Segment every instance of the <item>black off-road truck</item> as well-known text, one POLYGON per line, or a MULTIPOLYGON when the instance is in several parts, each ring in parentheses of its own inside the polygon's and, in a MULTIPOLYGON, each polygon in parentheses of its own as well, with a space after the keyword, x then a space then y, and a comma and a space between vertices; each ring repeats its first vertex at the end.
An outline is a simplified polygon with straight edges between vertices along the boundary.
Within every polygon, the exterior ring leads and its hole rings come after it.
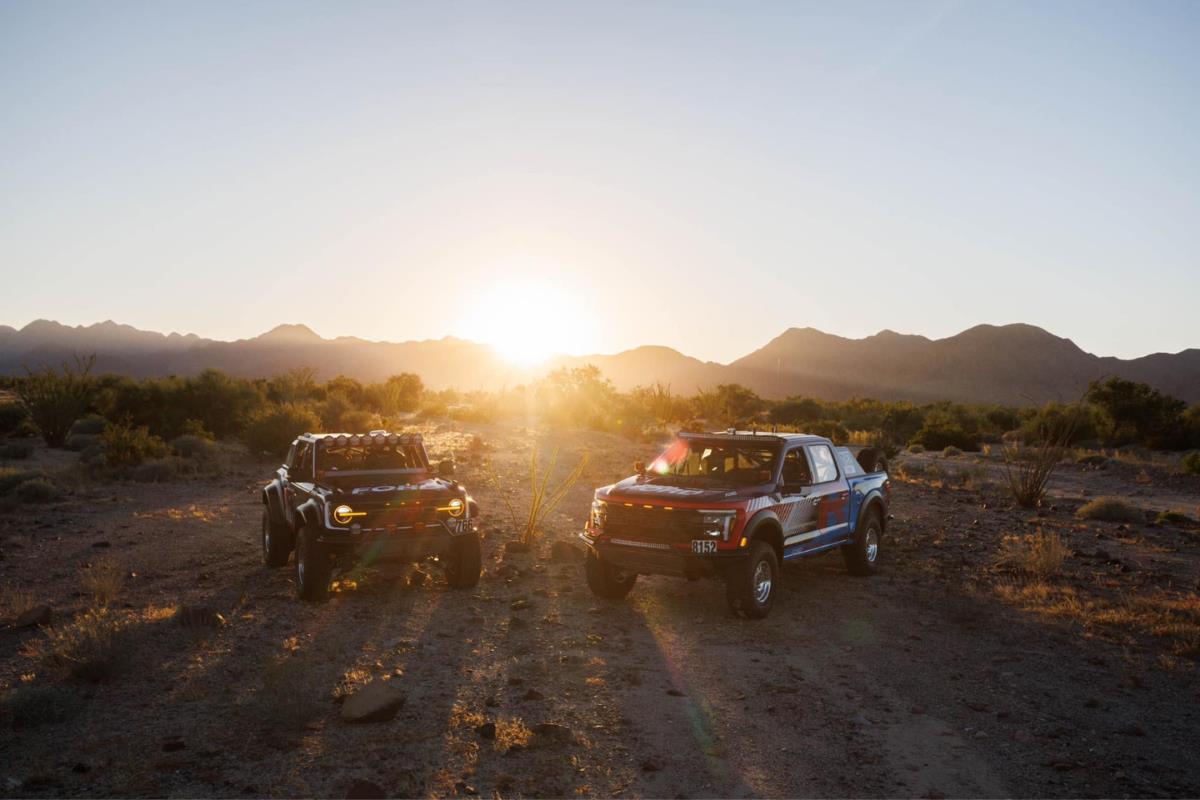
POLYGON ((262 549, 265 565, 284 568, 295 549, 295 581, 300 598, 317 601, 326 597, 334 570, 355 566, 370 566, 383 561, 417 561, 433 556, 443 564, 450 587, 468 589, 478 584, 481 568, 480 542, 474 521, 479 509, 465 488, 452 478, 453 467, 448 461, 433 469, 420 435, 373 431, 367 434, 303 434, 292 443, 286 462, 279 467, 274 478, 262 491, 262 549))

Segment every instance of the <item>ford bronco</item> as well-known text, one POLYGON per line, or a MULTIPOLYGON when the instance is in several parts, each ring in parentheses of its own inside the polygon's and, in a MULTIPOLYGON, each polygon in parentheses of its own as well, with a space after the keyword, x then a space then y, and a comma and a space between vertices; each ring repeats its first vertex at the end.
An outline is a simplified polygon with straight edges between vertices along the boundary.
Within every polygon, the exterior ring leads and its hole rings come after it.
POLYGON ((728 604, 735 614, 750 618, 766 617, 774 601, 782 562, 840 548, 850 572, 866 576, 876 571, 888 516, 890 485, 881 453, 870 447, 857 455, 825 438, 812 435, 730 431, 722 433, 683 433, 647 468, 638 463, 635 475, 595 491, 591 512, 581 536, 587 546, 586 577, 592 592, 606 598, 624 598, 640 574, 680 575, 692 579, 708 576, 724 579, 728 604))
POLYGON ((435 471, 419 435, 373 431, 368 434, 303 434, 293 442, 286 460, 262 492, 262 554, 266 566, 284 567, 295 550, 295 581, 299 597, 312 601, 326 598, 335 569, 353 565, 368 566, 384 560, 417 561, 433 555, 444 564, 447 581, 452 588, 472 588, 478 583, 481 569, 480 543, 475 525, 478 507, 465 488, 452 479, 452 464, 444 461, 435 471))

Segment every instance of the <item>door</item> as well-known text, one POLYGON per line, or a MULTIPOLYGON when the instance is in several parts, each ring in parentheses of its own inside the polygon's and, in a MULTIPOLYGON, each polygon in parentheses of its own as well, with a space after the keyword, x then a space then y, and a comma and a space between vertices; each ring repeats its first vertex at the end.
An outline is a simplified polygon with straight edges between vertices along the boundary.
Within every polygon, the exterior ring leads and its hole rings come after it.
POLYGON ((298 521, 295 514, 296 508, 305 502, 312 493, 314 485, 314 474, 313 451, 312 445, 307 442, 301 442, 295 453, 294 463, 290 464, 288 470, 289 479, 285 486, 285 512, 291 525, 295 528, 298 521))
POLYGON ((849 530, 849 495, 848 484, 840 475, 835 456, 829 445, 823 444, 805 446, 812 474, 813 482, 810 498, 815 508, 817 535, 814 540, 814 546, 821 547, 835 544, 848 538, 849 530))
POLYGON ((812 500, 812 474, 808 459, 802 447, 795 447, 785 453, 781 470, 782 500, 774 509, 783 527, 785 559, 797 557, 812 547, 820 534, 817 523, 816 507, 812 500))

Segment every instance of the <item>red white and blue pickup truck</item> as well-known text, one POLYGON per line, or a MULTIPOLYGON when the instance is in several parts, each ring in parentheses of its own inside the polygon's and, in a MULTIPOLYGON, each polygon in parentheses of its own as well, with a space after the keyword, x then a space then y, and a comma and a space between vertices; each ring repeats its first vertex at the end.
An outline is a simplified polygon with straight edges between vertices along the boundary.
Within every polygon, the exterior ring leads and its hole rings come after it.
POLYGON ((730 431, 719 433, 682 433, 647 467, 635 464, 636 475, 596 490, 591 511, 581 537, 588 546, 586 569, 588 583, 595 595, 622 599, 631 589, 640 573, 723 578, 730 608, 741 617, 760 618, 767 616, 775 600, 781 562, 839 548, 851 573, 870 576, 877 568, 888 517, 890 484, 881 453, 871 447, 856 454, 822 436, 730 431))

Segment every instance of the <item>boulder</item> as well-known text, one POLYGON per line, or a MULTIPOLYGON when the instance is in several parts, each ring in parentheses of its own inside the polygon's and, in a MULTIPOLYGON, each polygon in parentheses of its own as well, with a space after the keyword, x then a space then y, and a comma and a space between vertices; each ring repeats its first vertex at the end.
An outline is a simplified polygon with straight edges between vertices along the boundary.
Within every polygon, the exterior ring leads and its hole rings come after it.
POLYGON ((362 723, 383 722, 393 719, 404 704, 405 696, 396 688, 381 680, 375 680, 346 698, 341 707, 341 718, 348 723, 362 723))

